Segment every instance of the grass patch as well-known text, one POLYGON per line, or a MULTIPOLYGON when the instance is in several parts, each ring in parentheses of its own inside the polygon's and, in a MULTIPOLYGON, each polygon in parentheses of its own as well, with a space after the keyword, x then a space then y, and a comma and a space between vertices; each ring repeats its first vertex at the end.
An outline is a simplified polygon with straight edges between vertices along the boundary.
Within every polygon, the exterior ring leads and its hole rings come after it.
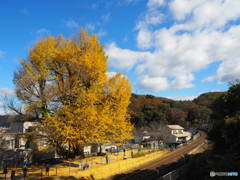
POLYGON ((145 150, 139 150, 141 151, 137 151, 135 154, 134 152, 132 157, 135 158, 141 157, 146 155, 157 151, 158 150, 147 150, 143 151, 145 150))
MULTIPOLYGON (((66 161, 70 163, 70 164, 74 164, 78 165, 82 163, 89 163, 89 169, 85 170, 81 170, 78 166, 69 166, 71 167, 63 166, 59 166, 50 168, 50 173, 49 173, 52 178, 54 177, 57 179, 62 176, 67 177, 72 176, 78 178, 84 177, 84 178, 105 179, 111 176, 129 171, 136 168, 141 165, 151 161, 163 157, 170 151, 166 150, 151 151, 144 149, 140 151, 136 150, 133 150, 134 159, 132 156, 132 150, 126 151, 127 159, 123 160, 123 152, 111 154, 109 156, 109 164, 106 164, 105 157, 90 157, 80 160, 66 161)), ((28 176, 33 178, 40 179, 41 169, 40 165, 35 167, 29 168, 28 176)), ((45 177, 45 168, 43 168, 43 177, 45 177)), ((19 172, 16 174, 22 174, 19 172)))
POLYGON ((207 150, 211 150, 213 147, 213 143, 210 141, 206 141, 204 144, 195 151, 190 154, 195 154, 202 153, 207 150))

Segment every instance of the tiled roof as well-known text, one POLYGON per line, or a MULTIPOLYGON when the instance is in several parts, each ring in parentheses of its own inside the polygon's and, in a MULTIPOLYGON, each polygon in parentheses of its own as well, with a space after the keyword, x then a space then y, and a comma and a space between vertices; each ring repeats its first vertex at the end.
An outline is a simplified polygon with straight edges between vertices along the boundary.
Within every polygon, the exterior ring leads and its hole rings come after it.
POLYGON ((184 133, 172 134, 173 135, 177 137, 184 137, 191 136, 191 133, 186 131, 182 132, 184 133))
POLYGON ((168 128, 176 130, 183 130, 184 128, 179 125, 167 125, 168 128))

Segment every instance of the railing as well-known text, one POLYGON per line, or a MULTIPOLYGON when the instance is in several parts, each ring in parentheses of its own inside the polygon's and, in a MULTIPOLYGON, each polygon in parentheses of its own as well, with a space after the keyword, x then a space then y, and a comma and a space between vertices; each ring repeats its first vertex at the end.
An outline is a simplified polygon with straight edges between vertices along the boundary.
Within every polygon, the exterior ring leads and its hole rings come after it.
MULTIPOLYGON (((81 174, 85 174, 85 170, 88 170, 94 172, 95 167, 101 166, 102 165, 107 167, 106 164, 106 157, 104 156, 101 157, 97 156, 95 157, 91 157, 87 159, 77 160, 73 162, 64 162, 51 166, 50 167, 49 173, 46 172, 46 165, 44 166, 35 166, 33 165, 28 167, 27 176, 28 177, 39 179, 48 176, 80 176, 81 174)), ((5 174, 3 173, 4 169, 4 167, 8 166, 8 173, 6 174, 6 178, 10 179, 11 174, 13 169, 15 172, 15 176, 19 178, 24 178, 23 165, 23 161, 21 160, 16 161, 13 160, 6 163, 6 161, 0 159, 0 179, 4 179, 5 178, 5 174)), ((163 148, 155 149, 143 148, 141 149, 128 149, 128 151, 126 151, 127 157, 128 158, 140 157, 138 153, 140 152, 143 153, 147 158, 149 153, 149 156, 151 152, 157 152, 155 151, 160 150, 163 148)), ((110 164, 114 162, 119 160, 123 160, 123 152, 121 151, 118 156, 118 152, 112 153, 111 157, 110 155, 109 157, 108 162, 110 164)), ((117 168, 117 173, 121 173, 124 169, 125 166, 130 166, 131 164, 134 168, 135 166, 130 162, 124 161, 124 166, 122 162, 118 164, 120 165, 114 168, 117 168)), ((110 170, 110 168, 107 169, 110 170)), ((134 163, 137 165, 135 162, 134 163)))

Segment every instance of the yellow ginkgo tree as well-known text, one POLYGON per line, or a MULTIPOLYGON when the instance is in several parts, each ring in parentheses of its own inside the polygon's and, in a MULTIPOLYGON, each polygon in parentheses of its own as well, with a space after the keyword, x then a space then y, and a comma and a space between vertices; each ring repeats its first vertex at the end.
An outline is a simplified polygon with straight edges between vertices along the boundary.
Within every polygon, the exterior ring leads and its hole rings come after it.
POLYGON ((23 102, 25 109, 25 113, 33 117, 41 123, 41 134, 46 136, 59 153, 65 153, 73 155, 82 155, 84 145, 91 143, 122 142, 131 138, 131 134, 133 127, 130 121, 130 117, 128 113, 128 106, 130 102, 131 90, 131 86, 126 76, 119 73, 112 77, 107 77, 107 57, 104 51, 104 47, 100 45, 96 35, 89 36, 85 30, 83 30, 73 38, 64 38, 62 35, 56 38, 51 36, 39 40, 29 52, 28 58, 21 61, 21 67, 15 74, 14 81, 18 98, 23 102))

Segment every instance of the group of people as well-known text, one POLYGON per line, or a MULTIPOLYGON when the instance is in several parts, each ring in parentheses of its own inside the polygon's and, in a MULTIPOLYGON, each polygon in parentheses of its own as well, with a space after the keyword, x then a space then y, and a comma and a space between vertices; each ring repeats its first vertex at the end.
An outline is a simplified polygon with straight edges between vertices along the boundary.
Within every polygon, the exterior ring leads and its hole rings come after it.
MULTIPOLYGON (((28 169, 26 164, 25 164, 22 169, 23 174, 24 178, 24 180, 27 176, 28 169)), ((16 171, 13 169, 12 168, 11 175, 11 180, 14 180, 15 178, 16 171)), ((50 168, 49 164, 48 166, 47 164, 45 169, 46 173, 46 176, 49 176, 50 168)), ((106 164, 108 164, 109 163, 109 159, 108 150, 105 156, 106 164)), ((81 164, 82 169, 85 170, 89 168, 89 164, 87 163, 86 163, 82 166, 81 164)), ((6 166, 3 171, 3 174, 5 174, 5 178, 8 173, 8 169, 6 166)), ((123 156, 123 159, 127 159, 126 153, 126 149, 124 147, 123 152, 124 152, 123 156)), ((132 156, 134 155, 132 154, 131 154, 132 156)))
MULTIPOLYGON (((27 176, 28 169, 26 165, 24 165, 22 169, 24 180, 27 176)), ((16 172, 13 168, 11 171, 11 177, 10 175, 11 179, 12 180, 14 180, 16 175, 16 172)), ((46 169, 46 176, 50 176, 49 175, 50 168, 49 165, 47 165, 45 171, 46 169)), ((8 173, 8 169, 6 166, 3 170, 3 174, 5 174, 5 178, 8 173)))
MULTIPOLYGON (((11 179, 12 180, 16 179, 15 178, 16 171, 13 169, 11 171, 11 177, 10 175, 11 179)), ((22 170, 23 170, 24 180, 27 174, 28 169, 27 168, 25 165, 22 170)), ((5 178, 6 180, 6 176, 8 173, 8 169, 6 166, 3 170, 3 174, 5 174, 5 178)))

